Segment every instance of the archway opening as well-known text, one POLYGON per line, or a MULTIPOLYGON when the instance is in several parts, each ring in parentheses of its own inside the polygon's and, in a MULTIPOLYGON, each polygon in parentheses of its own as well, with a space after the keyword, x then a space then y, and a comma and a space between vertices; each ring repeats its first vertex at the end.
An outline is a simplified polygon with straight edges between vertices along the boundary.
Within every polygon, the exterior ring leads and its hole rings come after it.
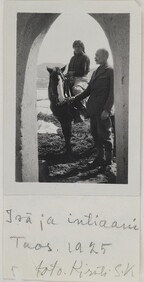
MULTIPOLYGON (((37 150, 38 146, 37 141, 37 130, 36 97, 36 76, 38 52, 42 42, 47 32, 55 21, 61 15, 57 13, 46 14, 28 13, 18 13, 17 20, 17 80, 16 85, 17 83, 16 122, 16 181, 31 182, 38 182, 38 154, 37 150)), ((98 22, 104 31, 108 39, 113 54, 114 64, 114 73, 115 115, 117 135, 116 141, 117 169, 117 183, 127 183, 128 179, 128 105, 129 83, 129 56, 130 22, 130 18, 129 14, 96 14, 90 14, 96 22, 98 22)))
MULTIPOLYGON (((74 167, 74 163, 70 164, 69 159, 67 164, 54 164, 54 169, 51 167, 51 172, 47 168, 52 166, 52 160, 49 160, 53 151, 55 159, 57 148, 60 153, 62 148, 60 142, 63 144, 63 138, 59 124, 53 116, 50 107, 50 103, 48 97, 48 83, 49 81, 46 66, 51 67, 62 66, 66 65, 67 66, 73 54, 72 44, 76 40, 81 40, 84 44, 86 53, 90 59, 90 67, 89 80, 94 70, 97 68, 94 58, 96 50, 103 48, 107 49, 109 53, 109 64, 113 67, 113 59, 111 49, 107 38, 99 23, 88 14, 75 14, 75 18, 73 18, 73 14, 62 14, 55 20, 45 36, 39 50, 37 61, 37 103, 38 125, 39 158, 40 172, 40 181, 56 181, 62 179, 62 181, 69 182, 69 178, 66 178, 70 171, 70 179, 74 182, 80 180, 77 176, 72 177, 72 167, 74 167), (56 170, 59 176, 64 173, 63 177, 57 178, 55 175, 56 170), (45 152, 42 146, 46 146, 47 142, 47 148, 45 152), (58 140, 57 144, 52 140, 58 140), (49 178, 49 172, 52 175, 49 178)), ((89 120, 85 129, 83 128, 84 132, 88 131, 88 139, 93 137, 89 137, 90 133, 89 120)), ((76 149, 80 151, 82 145, 78 137, 76 142, 80 142, 80 146, 76 149)), ((76 137, 80 130, 77 126, 77 133, 74 129, 76 137)), ((86 135, 81 133, 83 139, 86 135)), ((77 167, 77 162, 75 160, 76 165, 77 167)), ((99 182, 97 179, 95 182, 99 182)))

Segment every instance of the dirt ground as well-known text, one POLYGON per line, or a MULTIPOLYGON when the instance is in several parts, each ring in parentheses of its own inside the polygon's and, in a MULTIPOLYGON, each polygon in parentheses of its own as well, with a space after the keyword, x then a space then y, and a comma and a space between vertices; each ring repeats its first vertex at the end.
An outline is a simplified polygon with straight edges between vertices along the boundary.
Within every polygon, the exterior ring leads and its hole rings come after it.
POLYGON ((38 133, 38 144, 39 166, 39 182, 59 182, 74 183, 78 182, 93 183, 116 183, 116 167, 115 158, 113 165, 109 166, 104 171, 101 167, 92 169, 90 166, 92 162, 95 158, 97 154, 96 148, 94 146, 93 140, 90 132, 90 128, 89 119, 87 119, 81 123, 76 124, 72 124, 72 136, 71 140, 72 148, 72 153, 66 153, 64 147, 65 144, 60 124, 55 117, 51 114, 45 114, 40 112, 38 115, 38 120, 42 120, 51 124, 51 123, 58 127, 57 133, 38 133))

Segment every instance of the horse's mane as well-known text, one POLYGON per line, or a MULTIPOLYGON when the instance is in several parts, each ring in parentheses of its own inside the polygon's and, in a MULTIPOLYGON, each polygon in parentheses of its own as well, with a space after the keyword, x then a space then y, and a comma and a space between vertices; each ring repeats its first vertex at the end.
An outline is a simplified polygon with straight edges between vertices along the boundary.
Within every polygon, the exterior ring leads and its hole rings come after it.
POLYGON ((50 75, 50 77, 48 91, 49 98, 51 102, 52 103, 56 105, 60 102, 63 102, 65 99, 64 94, 64 90, 62 84, 62 78, 60 74, 62 74, 62 70, 58 67, 56 67, 54 68, 49 71, 50 75), (60 82, 60 86, 59 84, 60 82))

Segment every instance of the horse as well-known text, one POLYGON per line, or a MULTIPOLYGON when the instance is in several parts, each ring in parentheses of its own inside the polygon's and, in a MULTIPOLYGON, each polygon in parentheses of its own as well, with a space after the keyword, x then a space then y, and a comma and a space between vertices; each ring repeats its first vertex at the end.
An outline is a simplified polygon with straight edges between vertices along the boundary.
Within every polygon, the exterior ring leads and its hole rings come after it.
POLYGON ((62 68, 55 67, 57 68, 51 68, 47 67, 47 71, 48 71, 50 76, 48 88, 48 95, 50 102, 50 108, 54 115, 58 120, 60 122, 65 141, 65 145, 66 151, 71 151, 71 146, 70 142, 71 138, 71 131, 72 121, 74 117, 74 114, 77 109, 71 104, 67 102, 69 97, 71 96, 71 92, 69 88, 67 82, 66 84, 67 79, 64 75, 63 73, 66 67, 66 66, 62 68))

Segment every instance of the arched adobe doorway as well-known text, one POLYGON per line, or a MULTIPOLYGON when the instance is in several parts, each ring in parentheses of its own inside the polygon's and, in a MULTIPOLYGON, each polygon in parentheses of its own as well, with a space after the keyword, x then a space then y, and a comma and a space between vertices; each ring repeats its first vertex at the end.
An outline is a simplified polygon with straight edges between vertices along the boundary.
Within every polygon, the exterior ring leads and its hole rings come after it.
MULTIPOLYGON (((17 128, 16 135, 16 181, 33 182, 38 181, 38 156, 37 145, 36 100, 36 65, 38 52, 44 37, 54 21, 61 14, 28 14, 20 13, 17 18, 17 84, 16 127, 17 128)), ((128 179, 128 96, 129 74, 129 14, 90 14, 102 27, 108 39, 113 54, 115 81, 114 85, 115 93, 116 124, 117 156, 117 166, 118 170, 117 179, 117 183, 127 183, 128 179)))

